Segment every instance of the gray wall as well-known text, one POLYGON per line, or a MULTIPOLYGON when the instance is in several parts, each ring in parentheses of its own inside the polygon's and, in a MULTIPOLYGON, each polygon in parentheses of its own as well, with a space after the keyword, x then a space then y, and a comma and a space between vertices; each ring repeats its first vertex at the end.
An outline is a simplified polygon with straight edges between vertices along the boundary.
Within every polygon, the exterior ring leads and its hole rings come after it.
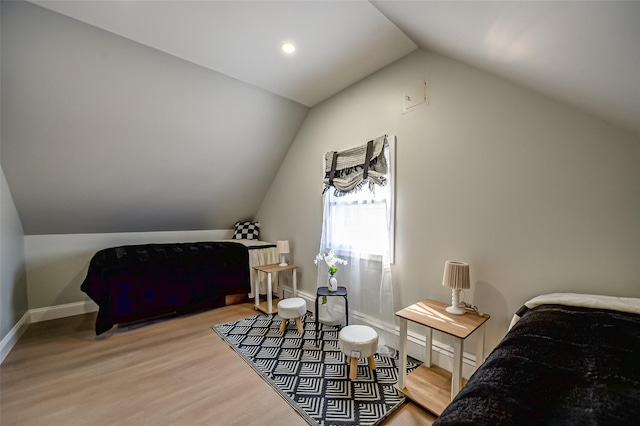
MULTIPOLYGON (((24 243, 24 236, 22 226, 15 207, 13 199, 5 178, 4 172, 0 166, 1 181, 0 185, 0 342, 8 334, 26 312, 28 308, 24 243)), ((0 131, 2 126, 2 116, 0 112, 0 131)), ((2 60, 0 51, 0 70, 2 60)), ((3 41, 0 36, 0 47, 3 41)), ((0 137, 0 148, 3 143, 0 137)))
POLYGON ((25 255, 24 248, 24 236, 21 224, 9 189, 3 171, 0 198, 0 334, 0 341, 11 330, 28 310, 25 255))
POLYGON ((392 268, 394 283, 399 289, 398 309, 428 297, 449 302, 451 292, 440 285, 446 259, 470 262, 472 286, 465 298, 492 316, 487 327, 487 343, 491 349, 505 333, 512 314, 529 298, 549 292, 577 292, 640 297, 640 145, 637 136, 612 126, 591 115, 556 102, 452 60, 421 50, 405 57, 311 110, 257 213, 267 239, 289 239, 295 264, 300 265, 300 289, 314 294, 316 267, 312 262, 319 246, 322 213, 321 158, 326 151, 351 147, 383 134, 397 134, 396 261, 392 268), (422 78, 428 80, 429 104, 403 116, 400 109, 406 84, 422 78))

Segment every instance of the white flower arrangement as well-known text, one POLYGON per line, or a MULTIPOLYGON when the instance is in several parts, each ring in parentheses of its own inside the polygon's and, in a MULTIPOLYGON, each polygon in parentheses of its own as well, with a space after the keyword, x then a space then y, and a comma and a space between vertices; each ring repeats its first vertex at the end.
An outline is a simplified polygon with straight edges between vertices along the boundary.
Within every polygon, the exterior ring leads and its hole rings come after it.
POLYGON ((323 255, 321 254, 317 254, 314 263, 317 265, 319 261, 324 261, 328 268, 328 272, 333 276, 338 270, 338 265, 342 264, 343 266, 348 264, 347 260, 337 257, 331 248, 327 253, 323 255))

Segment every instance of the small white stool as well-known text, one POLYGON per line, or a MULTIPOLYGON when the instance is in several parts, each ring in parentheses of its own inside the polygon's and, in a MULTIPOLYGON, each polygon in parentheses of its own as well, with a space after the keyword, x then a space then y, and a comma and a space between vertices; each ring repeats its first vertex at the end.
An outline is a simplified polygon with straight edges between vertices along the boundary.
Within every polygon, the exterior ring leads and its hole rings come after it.
POLYGON ((301 320, 306 313, 306 302, 303 298, 296 297, 280 300, 277 306, 278 314, 282 319, 279 331, 284 334, 289 319, 294 319, 299 333, 302 335, 304 331, 303 325, 301 320))
POLYGON ((347 362, 350 366, 350 371, 349 378, 355 381, 357 374, 357 366, 359 358, 367 358, 370 369, 375 371, 376 367, 373 355, 377 352, 378 340, 378 334, 374 329, 368 326, 360 325, 351 325, 343 328, 339 333, 339 342, 341 351, 347 356, 347 362))

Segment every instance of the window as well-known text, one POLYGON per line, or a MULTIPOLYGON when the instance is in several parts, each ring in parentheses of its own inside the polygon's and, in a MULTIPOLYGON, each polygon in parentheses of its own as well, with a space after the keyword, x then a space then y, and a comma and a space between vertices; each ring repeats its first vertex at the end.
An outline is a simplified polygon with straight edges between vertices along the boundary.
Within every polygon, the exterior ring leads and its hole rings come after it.
POLYGON ((384 186, 376 186, 373 192, 366 189, 342 196, 336 196, 331 192, 329 200, 331 223, 327 230, 331 247, 339 253, 350 255, 357 254, 360 258, 378 259, 388 252, 391 264, 393 262, 394 230, 394 205, 393 201, 395 146, 395 137, 388 137, 388 145, 385 149, 385 155, 389 164, 388 183, 384 186))
MULTIPOLYGON (((397 337, 395 333, 395 312, 394 293, 391 266, 394 254, 394 192, 395 136, 386 136, 386 142, 383 152, 387 165, 387 171, 381 171, 387 180, 387 184, 383 186, 376 185, 372 193, 368 188, 337 197, 333 188, 328 188, 323 197, 323 230, 320 245, 320 254, 333 249, 339 257, 347 260, 347 264, 340 267, 337 274, 338 285, 346 287, 349 295, 349 315, 356 321, 377 328, 380 344, 397 347, 397 337)), ((329 298, 326 305, 320 305, 318 316, 321 322, 339 323, 344 316, 335 305, 338 298, 329 298)), ((317 283, 318 287, 327 286, 328 275, 326 268, 318 268, 317 283)), ((327 166, 323 163, 323 186, 326 185, 326 174, 327 166)), ((385 170, 381 167, 377 170, 385 170)))

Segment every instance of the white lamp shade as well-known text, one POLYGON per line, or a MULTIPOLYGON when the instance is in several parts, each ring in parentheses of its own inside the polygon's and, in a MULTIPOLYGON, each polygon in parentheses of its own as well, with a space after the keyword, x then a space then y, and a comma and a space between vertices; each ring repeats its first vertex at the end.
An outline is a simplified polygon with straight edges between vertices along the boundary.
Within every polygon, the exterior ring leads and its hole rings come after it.
POLYGON ((446 308, 446 311, 451 314, 457 315, 461 315, 465 314, 465 310, 460 307, 460 289, 470 289, 469 266, 467 263, 454 261, 446 261, 445 266, 442 285, 452 289, 452 305, 446 308))
POLYGON ((285 241, 277 241, 277 249, 278 253, 282 254, 286 254, 290 253, 289 242, 288 240, 283 240, 285 241))
POLYGON ((449 288, 456 289, 470 289, 469 265, 467 263, 454 261, 447 261, 445 265, 442 285, 449 288))
POLYGON ((279 266, 283 267, 288 265, 286 261, 285 253, 287 255, 290 251, 289 246, 289 242, 288 240, 284 240, 282 241, 277 241, 277 250, 280 255, 280 261, 279 266))

